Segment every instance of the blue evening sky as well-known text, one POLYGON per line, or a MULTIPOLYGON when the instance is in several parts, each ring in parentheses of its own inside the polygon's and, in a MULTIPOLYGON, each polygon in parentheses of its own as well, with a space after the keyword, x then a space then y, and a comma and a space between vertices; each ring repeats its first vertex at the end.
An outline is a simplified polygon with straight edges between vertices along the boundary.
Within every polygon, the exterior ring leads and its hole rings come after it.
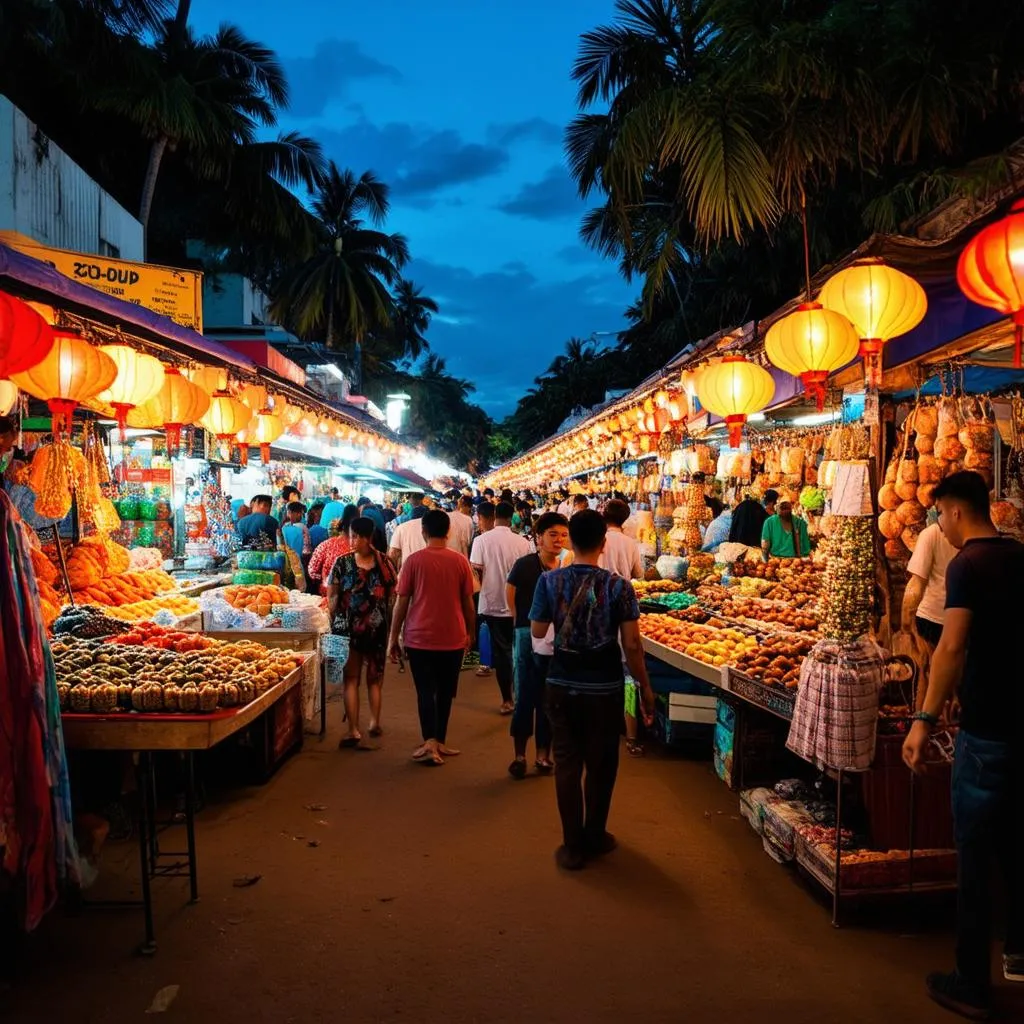
POLYGON ((392 211, 386 229, 408 235, 414 260, 405 273, 443 306, 428 332, 432 348, 446 359, 451 372, 477 383, 476 400, 497 418, 504 416, 570 337, 620 330, 633 290, 620 279, 615 267, 581 246, 577 231, 584 208, 565 167, 561 134, 575 112, 575 87, 569 76, 580 33, 611 21, 613 0, 426 0, 391 0, 358 4, 339 0, 194 0, 191 21, 197 32, 211 32, 223 21, 238 24, 249 36, 273 48, 286 65, 293 99, 281 125, 316 137, 339 166, 374 171, 392 186, 392 211))

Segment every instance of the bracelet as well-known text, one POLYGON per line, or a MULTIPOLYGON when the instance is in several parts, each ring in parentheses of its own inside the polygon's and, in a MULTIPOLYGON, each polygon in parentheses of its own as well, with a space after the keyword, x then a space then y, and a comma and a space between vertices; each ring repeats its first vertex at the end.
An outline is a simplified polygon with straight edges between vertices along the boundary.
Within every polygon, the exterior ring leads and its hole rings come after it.
POLYGON ((931 713, 922 710, 915 713, 912 717, 914 721, 919 721, 924 722, 933 727, 937 726, 939 723, 939 718, 931 713))

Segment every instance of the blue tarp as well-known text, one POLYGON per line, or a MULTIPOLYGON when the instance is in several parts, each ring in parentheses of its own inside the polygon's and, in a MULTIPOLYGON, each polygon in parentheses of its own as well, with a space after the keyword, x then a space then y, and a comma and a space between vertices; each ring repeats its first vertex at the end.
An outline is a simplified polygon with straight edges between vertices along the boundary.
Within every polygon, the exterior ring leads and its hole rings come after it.
MULTIPOLYGON (((1000 389, 1024 383, 1024 370, 1020 370, 979 366, 968 366, 954 375, 954 382, 959 386, 962 381, 964 391, 969 394, 991 393, 1000 389)), ((934 396, 942 394, 942 384, 940 376, 936 375, 925 382, 921 389, 921 395, 934 396)), ((897 400, 913 397, 916 393, 911 390, 896 393, 897 400)))

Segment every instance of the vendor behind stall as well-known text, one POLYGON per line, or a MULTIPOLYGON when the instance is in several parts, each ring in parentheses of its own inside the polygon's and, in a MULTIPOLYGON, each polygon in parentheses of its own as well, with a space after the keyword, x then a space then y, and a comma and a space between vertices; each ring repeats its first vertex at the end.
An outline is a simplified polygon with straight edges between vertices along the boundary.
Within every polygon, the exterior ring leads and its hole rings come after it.
POLYGON ((734 509, 728 541, 756 548, 761 546, 764 524, 770 515, 774 514, 778 495, 775 490, 767 490, 764 495, 764 505, 749 495, 734 509))
POLYGON ((772 557, 780 558, 809 557, 811 549, 807 526, 803 519, 793 515, 793 503, 787 498, 781 498, 777 505, 778 512, 766 520, 762 532, 762 551, 766 561, 772 557))

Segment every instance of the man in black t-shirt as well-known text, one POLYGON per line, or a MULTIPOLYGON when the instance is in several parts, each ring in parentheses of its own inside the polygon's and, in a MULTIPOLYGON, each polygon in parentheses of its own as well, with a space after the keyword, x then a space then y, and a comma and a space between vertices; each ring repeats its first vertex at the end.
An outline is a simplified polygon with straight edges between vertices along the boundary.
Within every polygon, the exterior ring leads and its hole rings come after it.
POLYGON ((959 683, 962 712, 953 770, 952 797, 958 865, 957 971, 929 975, 928 994, 939 1004, 970 1019, 984 1020, 991 1016, 991 861, 997 858, 1005 872, 1008 895, 1007 930, 1003 964, 1006 980, 1024 982, 1024 731, 1024 691, 1020 668, 1009 651, 1024 620, 1024 545, 1000 535, 990 520, 988 488, 980 475, 967 471, 953 474, 938 485, 934 493, 942 532, 960 552, 947 567, 946 608, 942 634, 934 655, 926 700, 904 745, 904 760, 913 771, 923 771, 932 733, 959 683))
POLYGON ((513 663, 516 698, 510 732, 514 742, 514 759, 507 770, 514 779, 523 779, 527 773, 526 756, 527 743, 531 736, 535 737, 536 755, 535 768, 544 775, 550 773, 553 767, 551 756, 551 728, 543 704, 543 693, 549 657, 534 652, 529 615, 538 581, 543 573, 561 567, 561 554, 569 545, 569 520, 559 513, 546 513, 538 518, 535 529, 536 552, 521 557, 512 566, 507 577, 506 594, 508 607, 514 611, 513 663))

